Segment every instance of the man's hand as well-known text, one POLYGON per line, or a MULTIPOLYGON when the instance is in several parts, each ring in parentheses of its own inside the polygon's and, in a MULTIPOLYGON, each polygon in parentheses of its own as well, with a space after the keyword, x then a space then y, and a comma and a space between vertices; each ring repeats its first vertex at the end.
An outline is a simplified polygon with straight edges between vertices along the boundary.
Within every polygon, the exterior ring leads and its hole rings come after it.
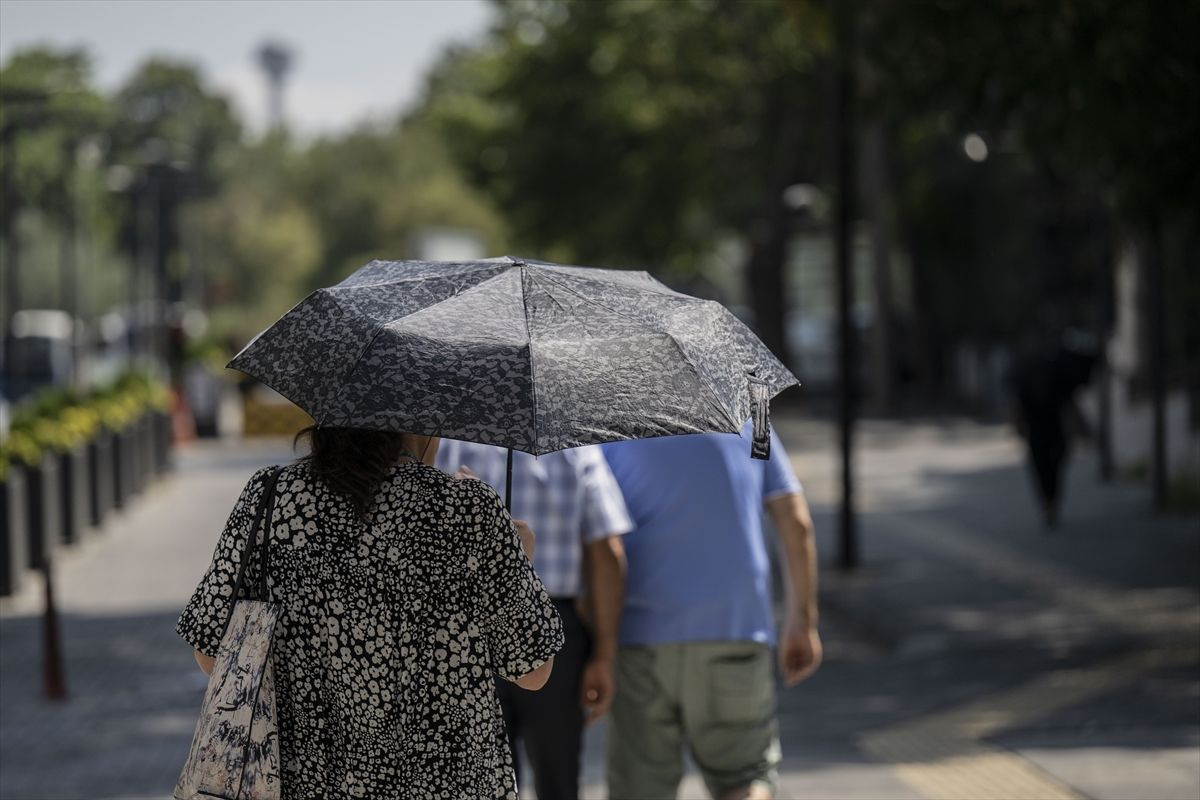
POLYGON ((611 659, 591 659, 586 665, 581 678, 581 693, 580 702, 585 712, 585 723, 589 725, 604 716, 611 706, 615 692, 615 685, 613 675, 613 664, 611 659))
POLYGON ((814 673, 822 661, 822 645, 816 628, 800 622, 789 622, 783 629, 778 650, 779 667, 785 687, 793 687, 814 673))
MULTIPOLYGON (((521 541, 521 546, 528 559, 532 560, 534 555, 536 537, 530 527, 525 521, 513 519, 521 541)), ((481 480, 467 466, 461 465, 452 477, 459 480, 481 480)))
POLYGON ((523 520, 514 520, 520 539, 521 546, 528 559, 532 561, 534 555, 535 545, 535 534, 527 523, 523 520))

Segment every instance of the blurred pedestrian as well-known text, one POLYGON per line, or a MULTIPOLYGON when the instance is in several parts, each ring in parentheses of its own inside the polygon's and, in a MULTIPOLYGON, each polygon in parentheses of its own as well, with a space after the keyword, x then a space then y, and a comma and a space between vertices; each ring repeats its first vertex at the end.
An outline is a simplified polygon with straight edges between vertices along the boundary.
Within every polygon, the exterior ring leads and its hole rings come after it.
POLYGON ((1077 403, 1077 392, 1089 383, 1099 359, 1099 350, 1092 340, 1081 335, 1070 333, 1040 346, 1017 360, 1009 376, 1010 389, 1013 395, 1017 428, 1025 442, 1044 521, 1048 529, 1056 528, 1062 501, 1062 478, 1074 433, 1087 436, 1089 427, 1077 403))
MULTIPOLYGON (((516 747, 522 742, 533 773, 533 782, 539 800, 577 798, 583 725, 604 716, 613 700, 617 631, 622 602, 625 560, 622 538, 632 527, 624 501, 600 449, 592 445, 554 452, 536 458, 521 452, 514 453, 512 512, 529 522, 539 538, 532 564, 562 618, 565 641, 556 658, 554 673, 542 690, 534 694, 506 684, 498 687, 514 763, 518 763, 516 747), (585 595, 587 612, 585 621, 578 608, 585 595)), ((464 468, 502 492, 506 483, 506 449, 443 439, 436 463, 448 473, 464 468)))
MULTIPOLYGON (((281 471, 268 527, 267 578, 270 599, 281 606, 271 648, 276 693, 283 798, 516 797, 515 774, 499 713, 494 674, 529 690, 544 686, 563 638, 558 614, 530 565, 514 522, 493 490, 480 481, 455 479, 432 467, 438 440, 430 437, 317 426, 306 431, 312 452, 281 471)), ((253 546, 255 513, 270 470, 261 470, 246 485, 219 540, 211 564, 179 620, 177 632, 194 647, 201 668, 210 674, 231 606, 238 567, 253 546)), ((258 566, 254 559, 247 563, 245 587, 256 586, 258 566)))
POLYGON ((616 800, 674 798, 682 773, 682 748, 687 747, 714 798, 770 798, 775 791, 780 756, 771 648, 778 641, 777 662, 785 686, 793 686, 816 670, 823 654, 817 630, 816 563, 813 528, 807 503, 778 436, 772 434, 769 461, 749 459, 745 438, 727 434, 704 434, 615 443, 603 448, 633 518, 636 529, 625 537, 628 567, 617 664, 617 694, 612 710, 608 757, 608 795, 616 800), (773 616, 769 561, 762 523, 764 505, 779 536, 785 585, 782 627, 777 640, 773 616))

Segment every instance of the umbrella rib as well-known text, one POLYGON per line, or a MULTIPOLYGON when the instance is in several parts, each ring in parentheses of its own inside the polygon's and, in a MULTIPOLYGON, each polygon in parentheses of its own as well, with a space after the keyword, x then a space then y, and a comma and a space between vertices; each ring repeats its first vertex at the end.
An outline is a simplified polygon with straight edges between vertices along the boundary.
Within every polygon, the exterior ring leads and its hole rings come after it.
POLYGON ((678 351, 685 362, 691 367, 699 382, 708 393, 713 403, 721 412, 734 431, 740 431, 742 423, 735 420, 727 407, 722 403, 706 377, 698 368, 676 337, 669 332, 664 332, 665 336, 669 339, 678 351))
MULTIPOLYGON (((385 329, 388 323, 379 323, 350 366, 344 373, 338 387, 338 391, 340 395, 341 388, 345 386, 349 378, 356 369, 362 358, 385 329)), ((322 420, 318 422, 318 426, 324 425, 329 410, 322 414, 322 420)))
MULTIPOLYGON (((734 420, 733 416, 720 400, 707 379, 695 364, 674 335, 669 332, 663 332, 679 352, 686 363, 691 367, 699 382, 706 390, 714 404, 735 430, 740 430, 741 423, 734 420)), ((634 322, 641 322, 634 318, 579 292, 568 284, 561 283, 553 279, 547 279, 552 283, 574 294, 584 301, 598 306, 616 315, 634 322)), ((697 300, 702 304, 710 301, 697 300)), ((692 300, 697 298, 686 298, 692 300)))
POLYGON ((521 265, 520 269, 521 279, 521 295, 523 311, 526 325, 527 344, 529 355, 530 379, 532 406, 532 428, 534 449, 538 449, 538 415, 537 392, 536 369, 532 336, 527 303, 527 295, 525 284, 527 275, 525 266, 521 265))
MULTIPOLYGON (((343 285, 339 284, 328 287, 323 287, 322 291, 346 291, 389 286, 401 283, 410 283, 421 282, 429 280, 429 276, 406 278, 396 278, 368 284, 343 285)), ((433 277, 442 278, 447 278, 465 276, 489 271, 489 268, 481 268, 475 269, 469 269, 439 274, 433 277)), ((498 275, 505 270, 499 270, 498 275)))
MULTIPOLYGON (((338 387, 346 385, 348 378, 352 375, 358 364, 377 338, 390 326, 405 318, 417 313, 426 311, 431 308, 459 297, 498 276, 493 275, 468 287, 459 282, 454 294, 442 298, 436 302, 398 318, 389 320, 381 320, 349 368, 343 375, 338 387)), ((397 281, 376 284, 372 286, 390 285, 401 282, 410 282, 417 279, 402 279, 397 281)), ((318 291, 327 291, 331 288, 351 289, 356 288, 368 288, 373 285, 364 285, 355 287, 328 287, 318 291)), ((323 414, 320 424, 324 424, 325 414, 323 414)), ((458 273, 455 277, 462 274, 458 273)))

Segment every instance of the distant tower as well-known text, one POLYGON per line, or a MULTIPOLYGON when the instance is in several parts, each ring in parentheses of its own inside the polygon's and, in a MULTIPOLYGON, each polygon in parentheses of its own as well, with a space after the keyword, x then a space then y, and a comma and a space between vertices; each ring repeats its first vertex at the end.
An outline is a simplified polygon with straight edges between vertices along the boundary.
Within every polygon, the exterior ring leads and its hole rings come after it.
POLYGON ((282 44, 268 41, 262 44, 257 52, 259 66, 264 70, 269 85, 268 112, 269 125, 272 131, 282 131, 284 122, 283 95, 285 81, 293 60, 292 52, 282 44))

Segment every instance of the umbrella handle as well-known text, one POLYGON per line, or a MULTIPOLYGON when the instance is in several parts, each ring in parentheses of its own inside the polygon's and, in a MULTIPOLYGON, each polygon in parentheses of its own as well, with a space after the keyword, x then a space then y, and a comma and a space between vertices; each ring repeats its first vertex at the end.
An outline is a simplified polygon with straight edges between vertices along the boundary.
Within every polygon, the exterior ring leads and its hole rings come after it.
POLYGON ((505 497, 505 508, 511 513, 512 508, 511 504, 513 473, 513 449, 509 447, 507 451, 506 470, 505 497))

